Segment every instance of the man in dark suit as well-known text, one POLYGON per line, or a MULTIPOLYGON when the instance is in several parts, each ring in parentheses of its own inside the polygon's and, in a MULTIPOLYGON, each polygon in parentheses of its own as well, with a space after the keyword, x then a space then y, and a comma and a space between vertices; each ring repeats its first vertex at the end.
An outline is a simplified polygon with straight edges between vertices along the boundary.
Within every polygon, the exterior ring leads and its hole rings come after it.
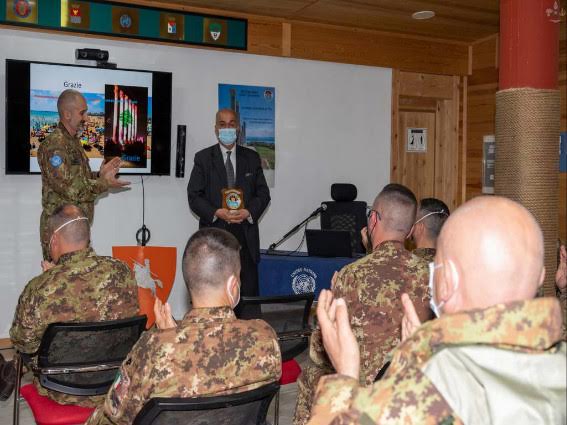
POLYGON ((235 236, 241 245, 241 294, 245 296, 258 296, 258 272, 257 265, 260 259, 258 221, 269 203, 270 195, 262 169, 259 155, 255 151, 236 145, 240 124, 236 113, 229 109, 220 109, 216 115, 215 133, 219 142, 215 145, 204 149, 196 153, 187 191, 190 209, 199 217, 199 227, 215 227, 227 230, 235 236), (233 187, 243 190, 244 209, 230 211, 222 206, 221 190, 233 187))

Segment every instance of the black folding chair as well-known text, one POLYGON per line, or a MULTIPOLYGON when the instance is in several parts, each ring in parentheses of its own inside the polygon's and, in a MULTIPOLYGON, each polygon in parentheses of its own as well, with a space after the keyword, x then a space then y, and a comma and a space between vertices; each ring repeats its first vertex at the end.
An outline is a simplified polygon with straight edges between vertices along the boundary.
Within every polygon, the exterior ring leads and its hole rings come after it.
POLYGON ((81 396, 93 396, 105 394, 113 383, 118 369, 145 328, 147 316, 140 316, 131 318, 111 321, 54 323, 49 325, 43 335, 38 352, 31 355, 17 352, 15 356, 16 376, 13 417, 13 423, 17 425, 19 421, 19 406, 21 378, 24 363, 32 371, 44 388, 67 394, 81 396))
POLYGON ((267 411, 274 396, 279 390, 279 383, 272 383, 256 389, 240 393, 209 397, 187 398, 152 398, 144 406, 134 420, 133 425, 179 425, 185 424, 212 425, 262 425, 266 424, 267 411))
MULTIPOLYGON (((308 339, 311 333, 311 329, 309 325, 309 316, 314 297, 313 293, 285 296, 257 297, 242 297, 239 305, 243 317, 263 319, 276 331, 281 352, 283 362, 293 359, 305 351, 308 347, 308 339)), ((274 425, 278 425, 279 419, 279 391, 275 398, 274 425)))

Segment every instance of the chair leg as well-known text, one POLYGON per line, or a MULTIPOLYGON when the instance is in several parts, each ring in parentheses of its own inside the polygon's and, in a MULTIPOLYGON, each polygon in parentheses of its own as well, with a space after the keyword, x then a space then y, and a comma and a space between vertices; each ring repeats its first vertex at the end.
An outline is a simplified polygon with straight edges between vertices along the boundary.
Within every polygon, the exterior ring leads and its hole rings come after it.
POLYGON ((22 359, 19 353, 15 353, 14 358, 16 374, 15 379, 14 393, 13 394, 14 399, 13 410, 13 425, 19 425, 19 414, 20 392, 21 380, 23 365, 22 359))
POLYGON ((274 425, 279 425, 279 401, 280 389, 277 390, 275 397, 274 417, 274 425))

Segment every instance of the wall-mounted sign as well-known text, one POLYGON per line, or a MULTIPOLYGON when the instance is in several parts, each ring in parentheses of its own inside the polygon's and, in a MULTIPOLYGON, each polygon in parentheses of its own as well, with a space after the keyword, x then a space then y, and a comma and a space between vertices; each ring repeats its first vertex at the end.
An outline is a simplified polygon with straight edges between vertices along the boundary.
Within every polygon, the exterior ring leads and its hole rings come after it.
POLYGON ((36 0, 5 0, 4 10, 6 11, 6 21, 14 23, 37 24, 38 20, 38 5, 36 0))
POLYGON ((406 152, 410 152, 427 153, 427 128, 407 128, 407 135, 406 152))
POLYGON ((205 43, 214 44, 225 44, 228 36, 228 28, 226 20, 213 18, 205 18, 203 28, 203 39, 205 43))
POLYGON ((487 194, 494 194, 494 180, 495 172, 494 174, 495 158, 495 135, 485 135, 483 138, 483 148, 482 189, 482 193, 487 194))
POLYGON ((275 147, 275 122, 276 116, 275 111, 276 91, 275 87, 225 84, 218 84, 218 101, 219 109, 230 108, 237 112, 240 119, 240 130, 236 144, 253 149, 259 154, 264 174, 269 187, 274 187, 275 183, 276 154, 275 147))
POLYGON ((184 24, 184 16, 181 14, 162 12, 160 15, 160 37, 176 40, 184 40, 185 27, 184 24))
POLYGON ((61 27, 77 29, 89 29, 90 25, 90 4, 84 1, 62 0, 61 3, 61 27))
POLYGON ((186 12, 100 0, 0 0, 0 24, 5 24, 56 30, 141 39, 242 50, 247 50, 247 20, 243 19, 186 12))
POLYGON ((116 33, 134 35, 138 35, 139 31, 139 12, 136 8, 124 7, 120 7, 112 6, 112 30, 116 33))

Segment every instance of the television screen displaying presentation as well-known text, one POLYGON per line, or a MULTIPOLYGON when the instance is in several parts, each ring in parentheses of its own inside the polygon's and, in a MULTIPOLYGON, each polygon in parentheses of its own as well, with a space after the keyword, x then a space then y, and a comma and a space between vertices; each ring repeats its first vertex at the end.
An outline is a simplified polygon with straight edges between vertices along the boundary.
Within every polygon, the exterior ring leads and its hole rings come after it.
POLYGON ((89 161, 92 170, 97 171, 104 160, 116 157, 122 158, 121 174, 145 174, 170 175, 171 129, 171 73, 103 68, 13 60, 6 60, 6 174, 40 173, 37 155, 40 145, 58 125, 57 98, 65 89, 74 89, 82 93, 86 100, 88 109, 88 119, 77 136, 89 161))

